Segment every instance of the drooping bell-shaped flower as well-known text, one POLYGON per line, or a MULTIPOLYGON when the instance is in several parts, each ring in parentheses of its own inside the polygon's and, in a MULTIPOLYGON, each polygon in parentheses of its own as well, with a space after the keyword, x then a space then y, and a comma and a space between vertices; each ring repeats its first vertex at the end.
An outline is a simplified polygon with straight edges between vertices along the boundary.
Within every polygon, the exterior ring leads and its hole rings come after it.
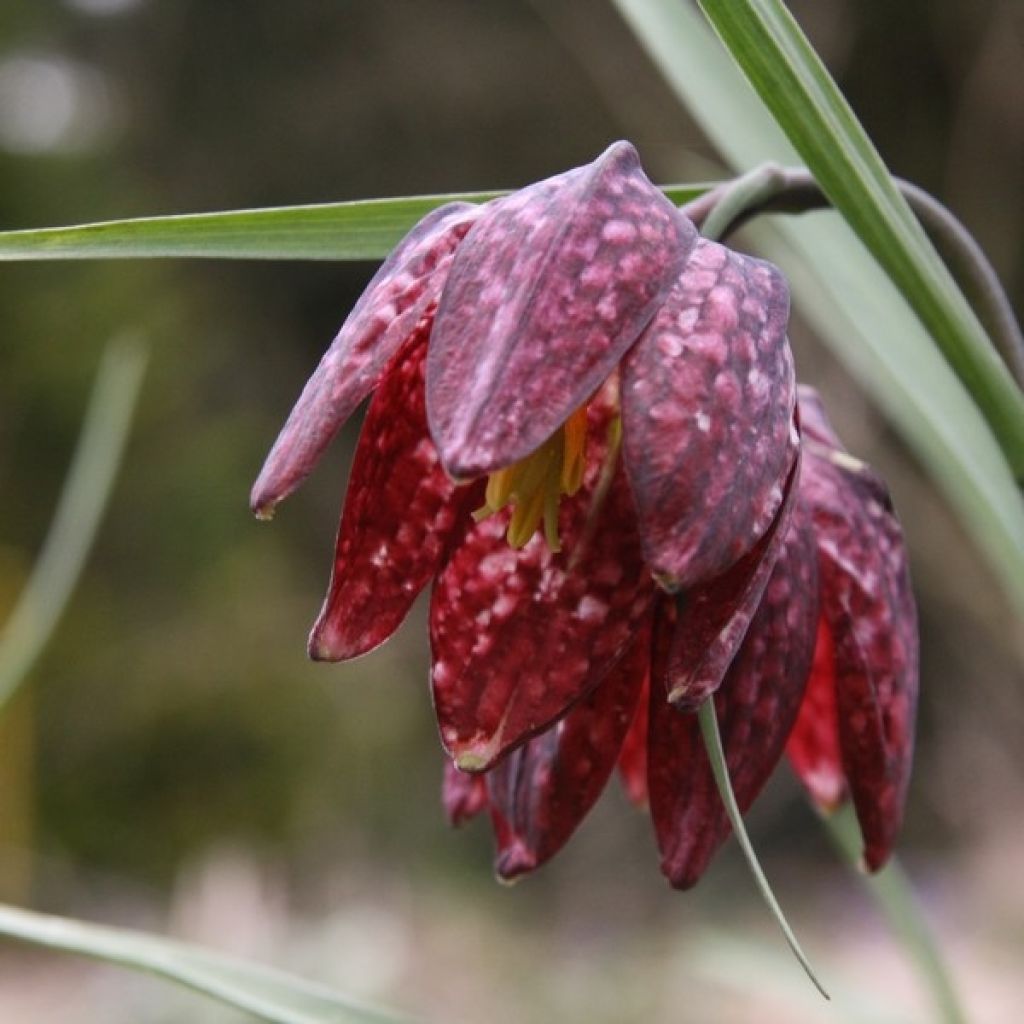
POLYGON ((870 467, 849 455, 832 430, 816 393, 802 386, 799 403, 804 435, 800 499, 812 519, 820 566, 821 596, 813 668, 803 706, 787 747, 788 757, 816 804, 829 811, 849 795, 853 801, 865 841, 864 862, 871 871, 879 868, 890 854, 902 820, 913 750, 918 688, 918 632, 904 541, 886 486, 870 467))
POLYGON ((510 877, 538 866, 564 845, 620 760, 639 800, 649 785, 660 836, 667 870, 677 885, 692 882, 725 832, 709 798, 698 806, 670 785, 687 777, 679 753, 656 779, 653 749, 664 751, 666 731, 695 724, 688 711, 716 691, 730 742, 758 751, 741 789, 751 800, 777 759, 803 690, 814 632, 780 623, 817 616, 816 591, 808 581, 807 533, 797 499, 800 457, 792 360, 786 336, 789 291, 775 268, 704 239, 645 177, 632 146, 618 142, 594 162, 479 207, 456 204, 437 210, 413 229, 375 276, 304 390, 253 488, 253 508, 265 516, 304 479, 344 420, 372 392, 346 494, 328 596, 309 640, 313 658, 341 661, 367 652, 392 635, 420 591, 430 582, 431 687, 443 745, 452 759, 445 774, 445 807, 455 822, 488 808, 499 840, 498 872, 510 877), (756 732, 769 706, 778 711, 767 737, 756 732), (638 709, 642 697, 650 702, 650 742, 638 709), (704 846, 687 836, 703 821, 709 824, 704 846))
POLYGON ((594 162, 479 207, 456 205, 434 212, 412 231, 378 272, 303 392, 253 489, 253 507, 264 516, 304 478, 344 419, 375 388, 355 457, 327 600, 309 642, 313 657, 336 661, 365 653, 393 633, 423 585, 436 578, 431 604, 432 681, 442 740, 462 768, 485 769, 559 718, 615 665, 649 615, 656 591, 726 582, 734 604, 696 625, 734 652, 742 634, 728 628, 766 555, 760 541, 778 522, 792 487, 797 438, 793 426, 795 387, 787 339, 788 289, 775 268, 705 240, 647 179, 630 144, 618 142, 594 162))

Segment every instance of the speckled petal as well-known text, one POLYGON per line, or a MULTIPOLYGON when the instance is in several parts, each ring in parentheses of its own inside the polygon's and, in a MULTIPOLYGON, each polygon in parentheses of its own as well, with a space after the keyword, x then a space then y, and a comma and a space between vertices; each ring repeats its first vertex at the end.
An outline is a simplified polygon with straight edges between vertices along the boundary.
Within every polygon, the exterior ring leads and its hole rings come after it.
POLYGON ((647 780, 647 740, 649 724, 650 682, 650 674, 648 670, 637 705, 636 712, 622 745, 618 763, 619 775, 627 797, 637 808, 646 809, 649 803, 647 780))
POLYGON ((693 711, 719 687, 747 631, 783 546, 796 506, 800 465, 799 456, 790 471, 783 489, 784 498, 771 526, 752 549, 724 574, 694 587, 677 598, 677 616, 664 679, 658 682, 667 688, 668 698, 680 711, 693 711))
POLYGON ((724 573, 755 545, 774 521, 783 496, 783 485, 797 452, 798 436, 792 425, 796 391, 791 354, 786 336, 789 304, 787 284, 772 265, 731 251, 715 243, 701 239, 691 254, 682 274, 653 321, 623 362, 622 396, 624 458, 637 505, 646 557, 660 583, 670 591, 688 588, 724 573))
POLYGON ((442 787, 442 802, 447 820, 454 827, 460 826, 475 817, 488 807, 488 800, 486 776, 479 773, 468 773, 460 771, 451 761, 446 759, 442 787))
MULTIPOLYGON (((778 761, 800 705, 812 660, 818 608, 814 539, 804 516, 795 519, 754 619, 725 680, 714 698, 732 785, 742 812, 747 810, 762 789, 778 761)), ((662 858, 662 869, 674 887, 687 888, 694 885, 731 829, 702 743, 697 716, 680 712, 664 701, 656 687, 652 687, 648 774, 652 817, 662 858)), ((655 642, 655 673, 658 659, 666 655, 667 622, 660 625, 661 639, 655 642)), ((667 599, 662 606, 670 619, 675 609, 667 599)))
POLYGON ((398 628, 419 592, 439 570, 447 554, 449 540, 481 500, 481 485, 458 488, 441 468, 435 448, 427 433, 424 405, 423 372, 430 322, 425 320, 417 328, 389 366, 367 412, 354 459, 338 535, 332 576, 326 600, 309 640, 310 656, 317 660, 339 661, 359 656, 384 642, 398 628))
POLYGON ((335 434, 359 404, 378 384, 382 371, 423 316, 438 301, 455 250, 481 212, 481 207, 455 202, 435 210, 417 224, 382 265, 362 295, 306 385, 267 458, 250 496, 252 509, 261 518, 270 518, 276 505, 294 491, 310 473, 335 434))
POLYGON ((865 864, 874 871, 888 858, 901 824, 912 759, 918 686, 918 641, 916 616, 903 537, 885 485, 867 465, 810 440, 805 446, 805 470, 801 484, 801 496, 811 510, 818 544, 823 596, 822 610, 833 640, 840 741, 844 769, 865 841, 865 864))
POLYGON ((613 769, 636 709, 650 655, 649 627, 643 627, 628 651, 590 694, 572 707, 556 724, 510 754, 485 776, 497 843, 495 870, 500 878, 510 880, 541 866, 563 847, 599 797, 613 769))
POLYGON ((559 518, 562 552, 553 554, 539 532, 519 551, 506 542, 507 511, 485 519, 470 530, 435 582, 430 609, 433 696, 443 744, 462 769, 478 771, 489 767, 508 751, 544 729, 593 688, 621 656, 650 608, 654 590, 641 558, 631 499, 620 464, 600 503, 592 503, 601 475, 608 412, 591 404, 587 470, 582 490, 573 498, 562 502, 559 518))
POLYGON ((824 618, 820 616, 812 669, 806 692, 795 724, 786 745, 786 754, 796 774, 819 809, 826 812, 836 809, 847 793, 840 746, 836 690, 834 647, 830 629, 824 618))
POLYGON ((430 428, 446 468, 456 478, 470 478, 508 465, 533 451, 602 384, 659 307, 696 238, 696 230, 645 177, 633 146, 619 141, 593 163, 523 189, 490 205, 457 252, 438 310, 427 367, 427 403, 430 428))

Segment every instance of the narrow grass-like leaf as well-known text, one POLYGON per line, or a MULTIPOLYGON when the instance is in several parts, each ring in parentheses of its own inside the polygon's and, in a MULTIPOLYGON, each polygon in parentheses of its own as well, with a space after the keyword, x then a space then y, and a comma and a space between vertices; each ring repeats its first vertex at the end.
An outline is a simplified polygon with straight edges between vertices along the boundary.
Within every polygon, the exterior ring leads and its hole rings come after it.
POLYGON ((979 321, 904 200, 865 131, 782 0, 699 0, 701 6, 740 67, 834 204, 906 297, 986 416, 1018 478, 1024 479, 1024 396, 993 349, 979 321))
MULTIPOLYGON (((127 219, 72 226, 0 232, 0 261, 22 261, 107 258, 124 259, 183 257, 204 258, 299 260, 378 260, 384 258, 411 227, 431 210, 452 201, 484 202, 502 194, 496 191, 353 201, 315 205, 127 219)), ((701 194, 711 186, 697 184, 665 187, 666 194, 679 205, 701 194)))
POLYGON ((814 985, 825 999, 829 999, 829 995, 817 977, 788 922, 765 876, 748 835, 733 791, 719 729, 713 697, 708 698, 699 707, 698 716, 702 737, 718 790, 737 840, 742 850, 759 890, 776 920, 790 948, 814 985))
MULTIPOLYGON (((789 278, 796 306, 885 412, 941 488, 1015 604, 1024 614, 1024 507, 1006 463, 984 419, 899 292, 850 229, 833 212, 762 222, 754 237, 765 254, 777 262, 789 278)), ((614 0, 668 82, 728 162, 738 170, 748 170, 770 159, 789 166, 800 159, 695 9, 677 0, 614 0)))
POLYGON ((825 1024, 905 1024, 914 1017, 908 1001, 883 988, 877 990, 865 985, 855 965, 842 966, 831 962, 828 967, 830 1003, 826 1016, 821 1016, 820 994, 806 985, 803 978, 791 970, 788 951, 754 938, 741 929, 729 931, 703 927, 679 950, 679 962, 694 979, 749 996, 754 992, 759 1003, 774 1007, 770 1020, 818 1020, 825 1024))
POLYGON ((848 805, 824 818, 825 827, 834 843, 849 865, 858 871, 866 887, 923 977, 934 1000, 938 1019, 945 1024, 964 1024, 966 1019, 947 967, 911 883, 898 859, 894 857, 882 870, 873 875, 864 875, 858 868, 864 843, 853 807, 848 805))
POLYGON ((105 351, 92 392, 77 445, 49 531, 29 579, 0 634, 0 709, 6 703, 31 669, 52 634, 78 580, 94 540, 117 473, 128 435, 147 360, 147 350, 140 341, 128 338, 112 342, 105 351))
POLYGON ((409 1018, 366 1006, 324 987, 273 969, 192 946, 128 930, 97 925, 0 905, 0 935, 20 942, 95 959, 171 980, 274 1024, 410 1024, 409 1018))

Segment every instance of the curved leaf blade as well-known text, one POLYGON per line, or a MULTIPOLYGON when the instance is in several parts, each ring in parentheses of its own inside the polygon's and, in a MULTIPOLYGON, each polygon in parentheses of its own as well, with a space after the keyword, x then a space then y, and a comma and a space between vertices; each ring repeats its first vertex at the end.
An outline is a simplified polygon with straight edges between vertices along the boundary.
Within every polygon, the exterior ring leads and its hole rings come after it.
MULTIPOLYGON (((354 201, 314 205, 126 219, 71 226, 0 232, 0 261, 72 260, 77 259, 203 258, 278 260, 378 260, 385 257, 410 228, 430 211, 452 201, 485 202, 506 193, 500 192, 474 192, 354 201)), ((711 184, 667 186, 664 191, 674 203, 683 203, 705 192, 711 184)))
POLYGON ((833 203, 904 294, 986 416, 1018 478, 1024 478, 1024 396, 993 349, 985 331, 898 190, 874 146, 801 29, 780 0, 699 0, 700 5, 737 63, 833 203))
POLYGON ((755 882, 772 915, 775 919, 788 945, 810 980, 825 999, 830 1000, 829 994, 818 977, 783 912, 765 875, 745 828, 745 824, 733 791, 717 718, 714 699, 706 698, 697 711, 703 741, 720 797, 725 807, 729 820, 755 882))
POLYGON ((322 986, 273 969, 192 946, 124 929, 107 927, 0 905, 0 935, 23 943, 74 954, 162 977, 180 984, 274 1024, 411 1024, 410 1019, 363 1005, 322 986))
MULTIPOLYGON (((939 486, 1018 609, 1024 612, 1024 506, 1005 459, 981 414, 900 293, 847 225, 831 213, 793 218, 778 217, 757 227, 759 248, 788 274, 796 305, 823 340, 884 411, 939 486)), ((784 165, 798 163, 800 158, 695 9, 674 0, 614 0, 617 7, 671 87, 731 166, 744 171, 772 159, 784 165)))
POLYGON ((128 438, 148 356, 148 350, 137 340, 127 338, 109 343, 98 370, 76 448, 47 537, 19 599, 0 632, 0 710, 27 676, 55 629, 80 576, 102 520, 128 438))

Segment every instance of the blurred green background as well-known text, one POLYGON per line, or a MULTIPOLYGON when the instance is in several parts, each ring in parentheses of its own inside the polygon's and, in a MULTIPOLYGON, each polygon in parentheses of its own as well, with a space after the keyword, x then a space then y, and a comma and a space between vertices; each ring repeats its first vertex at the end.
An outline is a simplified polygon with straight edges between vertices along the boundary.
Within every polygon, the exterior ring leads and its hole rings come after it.
MULTIPOLYGON (((613 789, 555 864, 510 892, 491 882, 486 825, 450 833, 436 801, 441 764, 426 685, 426 641, 420 609, 388 647, 350 666, 309 665, 303 644, 327 579, 340 498, 357 427, 348 428, 315 476, 268 527, 247 515, 247 489, 300 387, 373 269, 369 264, 118 262, 2 266, 0 290, 0 610, 11 605, 46 532, 104 342, 127 326, 151 336, 155 350, 125 465, 89 566, 61 628, 26 690, 0 721, 0 897, 44 909, 149 928, 267 959, 364 995, 451 1021, 833 1021, 784 951, 731 844, 694 893, 671 895, 661 879, 647 823, 613 789)), ((701 180, 721 167, 613 10, 602 2, 295 0, 5 0, 0 8, 0 228, 11 229, 129 216, 517 186, 589 160, 614 138, 631 138, 655 181, 701 180)), ((1024 716, 1021 627, 943 502, 899 441, 797 319, 793 332, 800 377, 821 387, 848 446, 887 474, 910 540, 923 636, 920 738, 902 849, 977 1021, 1013 1021, 1023 995, 1024 891, 1019 887, 1024 716)), ((791 5, 894 171, 940 195, 978 235, 1021 309, 1024 304, 1024 8, 1014 0, 805 0, 791 5)), ((784 768, 751 814, 751 830, 779 894, 851 1020, 931 1020, 911 970, 831 850, 784 768)), ((0 1020, 69 1024, 242 1019, 152 983, 7 947, 0 950, 0 1020)))

